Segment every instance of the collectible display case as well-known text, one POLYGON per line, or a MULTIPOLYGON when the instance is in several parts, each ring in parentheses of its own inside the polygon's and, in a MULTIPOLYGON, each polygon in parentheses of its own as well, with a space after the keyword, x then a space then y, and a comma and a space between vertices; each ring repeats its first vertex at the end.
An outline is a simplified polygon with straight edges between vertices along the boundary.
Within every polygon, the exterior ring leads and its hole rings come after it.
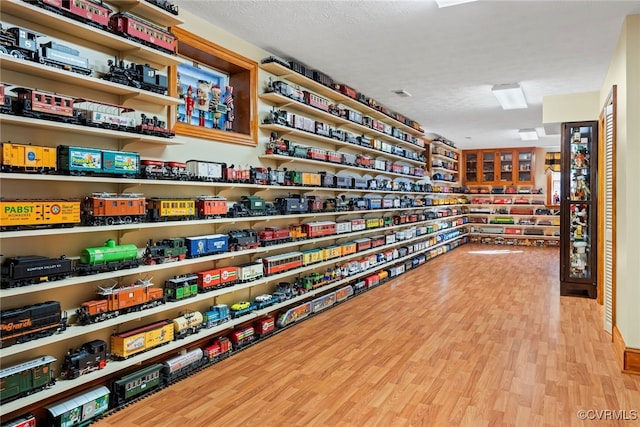
POLYGON ((564 123, 562 127, 562 172, 561 227, 561 296, 584 296, 596 299, 597 231, 597 158, 598 126, 597 121, 564 123))

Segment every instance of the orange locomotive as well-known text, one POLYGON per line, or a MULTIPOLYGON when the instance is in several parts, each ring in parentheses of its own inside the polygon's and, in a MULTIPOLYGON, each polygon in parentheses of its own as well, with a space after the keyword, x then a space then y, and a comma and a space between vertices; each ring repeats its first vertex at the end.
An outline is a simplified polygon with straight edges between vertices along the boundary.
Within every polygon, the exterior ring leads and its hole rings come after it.
POLYGON ((93 193, 92 195, 85 198, 82 208, 83 219, 84 225, 106 225, 136 223, 146 220, 146 201, 145 197, 140 195, 131 193, 118 195, 113 193, 93 193))

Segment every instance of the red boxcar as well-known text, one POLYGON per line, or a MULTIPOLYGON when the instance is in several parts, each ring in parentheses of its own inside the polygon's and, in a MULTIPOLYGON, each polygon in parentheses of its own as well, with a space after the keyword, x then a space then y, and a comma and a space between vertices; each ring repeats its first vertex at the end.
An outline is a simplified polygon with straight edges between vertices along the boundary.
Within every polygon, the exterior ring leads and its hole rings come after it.
POLYGON ((367 238, 361 238, 363 239, 359 239, 355 240, 356 246, 356 250, 358 251, 362 251, 366 250, 371 249, 371 239, 367 238))
POLYGON ((378 274, 374 274, 374 275, 369 276, 364 279, 365 280, 365 284, 367 288, 371 288, 376 286, 380 283, 378 274))
POLYGON ((199 292, 205 292, 221 288, 232 285, 238 280, 237 267, 233 266, 229 267, 225 267, 204 271, 197 273, 197 283, 199 292))
POLYGON ((257 320, 253 325, 254 326, 255 334, 258 338, 265 336, 271 333, 275 330, 275 319, 273 316, 269 316, 269 317, 262 319, 257 320))
POLYGON ((224 178, 227 182, 248 183, 250 182, 250 176, 251 174, 250 169, 236 169, 232 166, 225 168, 224 173, 224 178))
POLYGON ((14 88, 13 91, 17 93, 18 105, 22 106, 21 114, 28 116, 34 116, 39 117, 39 114, 44 114, 54 118, 58 118, 62 120, 66 120, 74 118, 74 99, 70 97, 35 89, 19 88, 14 88))
POLYGON ((201 196, 196 199, 196 209, 198 218, 203 219, 220 218, 226 216, 228 211, 227 200, 226 198, 218 196, 201 196))
POLYGON ((386 240, 384 236, 372 236, 371 239, 371 248, 373 248, 385 245, 385 240, 386 240))
POLYGON ((252 342, 255 338, 255 331, 252 325, 246 327, 242 327, 233 331, 231 334, 230 339, 232 343, 234 349, 240 348, 252 342))

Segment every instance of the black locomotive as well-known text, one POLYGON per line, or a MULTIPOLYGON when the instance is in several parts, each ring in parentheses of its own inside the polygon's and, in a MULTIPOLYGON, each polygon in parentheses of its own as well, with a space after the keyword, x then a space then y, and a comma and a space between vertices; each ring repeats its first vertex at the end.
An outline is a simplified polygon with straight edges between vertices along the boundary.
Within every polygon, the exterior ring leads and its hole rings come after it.
POLYGON ((1 288, 8 288, 29 285, 47 281, 64 279, 71 276, 73 272, 73 261, 63 256, 58 259, 41 256, 18 256, 9 258, 3 262, 0 268, 1 278, 1 288))
POLYGON ((291 195, 287 197, 279 197, 275 199, 275 207, 279 214, 283 215, 303 213, 308 213, 308 203, 304 195, 291 195))
POLYGON ((116 83, 164 95, 168 90, 167 76, 162 74, 156 69, 147 64, 141 65, 132 62, 125 66, 124 61, 116 59, 108 61, 109 71, 101 76, 102 79, 116 83))
POLYGON ((42 303, 5 310, 0 313, 2 334, 0 337, 0 347, 5 348, 17 343, 20 343, 43 337, 49 336, 59 331, 65 330, 67 325, 67 318, 66 313, 62 312, 60 303, 57 301, 49 301, 42 303))
POLYGON ((61 377, 65 379, 74 379, 89 372, 104 368, 106 366, 108 357, 106 342, 101 340, 94 340, 84 344, 81 348, 70 350, 65 356, 61 371, 61 377))
POLYGON ((260 246, 258 234, 255 230, 249 229, 244 229, 242 230, 233 230, 228 233, 229 239, 229 247, 231 251, 239 251, 243 250, 256 248, 260 246))

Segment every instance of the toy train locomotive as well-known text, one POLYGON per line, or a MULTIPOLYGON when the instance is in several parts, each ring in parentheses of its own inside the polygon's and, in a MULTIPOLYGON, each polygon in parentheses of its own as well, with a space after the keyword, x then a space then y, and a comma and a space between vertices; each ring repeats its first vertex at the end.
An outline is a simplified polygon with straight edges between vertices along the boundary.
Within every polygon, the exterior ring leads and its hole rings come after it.
POLYGON ((12 27, 5 29, 0 23, 0 53, 8 54, 19 59, 24 59, 67 70, 86 75, 92 74, 92 70, 89 66, 89 62, 88 58, 80 56, 80 52, 76 49, 53 41, 41 44, 37 40, 43 36, 24 28, 18 27, 12 27))
POLYGON ((147 64, 142 65, 140 64, 132 63, 125 65, 124 61, 116 59, 108 61, 109 71, 101 76, 102 79, 113 82, 145 90, 164 95, 167 91, 168 87, 166 75, 159 73, 159 70, 147 64))

